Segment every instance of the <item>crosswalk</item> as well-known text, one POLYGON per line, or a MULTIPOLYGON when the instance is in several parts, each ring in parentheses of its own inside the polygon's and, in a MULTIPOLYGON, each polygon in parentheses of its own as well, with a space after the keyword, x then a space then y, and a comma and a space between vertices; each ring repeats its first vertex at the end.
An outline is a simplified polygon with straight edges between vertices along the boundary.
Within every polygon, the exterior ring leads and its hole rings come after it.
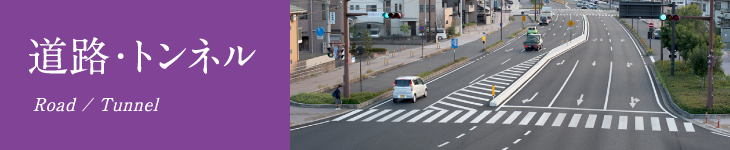
POLYGON ((580 16, 584 15, 589 16, 616 16, 614 15, 598 14, 556 14, 554 15, 563 16, 580 16))
POLYGON ((593 11, 617 11, 614 9, 609 9, 605 10, 599 9, 582 9, 574 8, 572 9, 553 9, 556 10, 582 10, 586 11, 584 10, 593 11))
POLYGON ((543 54, 540 55, 500 72, 482 79, 474 82, 467 86, 455 91, 427 107, 427 109, 440 110, 444 110, 452 108, 464 110, 475 110, 474 107, 487 105, 492 98, 492 86, 494 86, 494 92, 495 94, 499 93, 507 87, 535 64, 543 54))
POLYGON ((556 113, 548 112, 501 111, 483 110, 484 111, 470 110, 410 110, 400 109, 396 110, 388 109, 367 109, 369 110, 358 109, 331 120, 332 121, 359 122, 388 122, 427 123, 431 123, 435 122, 440 123, 480 123, 510 125, 515 124, 521 126, 532 125, 536 126, 559 127, 596 129, 610 129, 643 131, 645 130, 678 132, 681 128, 685 132, 695 132, 693 124, 689 122, 679 122, 680 128, 674 118, 668 117, 613 115, 556 113), (633 128, 629 127, 633 124, 633 128))

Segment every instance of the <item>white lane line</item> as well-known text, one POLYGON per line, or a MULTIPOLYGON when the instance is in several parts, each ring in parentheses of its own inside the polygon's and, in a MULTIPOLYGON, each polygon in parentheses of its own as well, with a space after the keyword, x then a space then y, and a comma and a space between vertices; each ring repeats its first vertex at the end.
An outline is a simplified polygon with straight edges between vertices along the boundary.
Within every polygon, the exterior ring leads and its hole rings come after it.
POLYGON ((619 120, 618 129, 621 129, 625 130, 627 129, 628 121, 628 116, 619 116, 619 120))
POLYGON ((477 103, 469 101, 456 98, 450 97, 445 97, 445 98, 456 101, 469 104, 474 105, 481 106, 485 105, 483 104, 477 103))
POLYGON ((611 83, 612 75, 612 62, 611 60, 609 74, 608 84, 605 100, 604 106, 604 110, 608 109, 607 108, 607 104, 609 96, 611 83))
POLYGON ((362 120, 362 122, 368 122, 386 113, 391 111, 391 109, 385 109, 385 110, 378 112, 378 113, 367 118, 362 120))
POLYGON ((481 81, 488 82, 497 84, 508 85, 510 84, 508 83, 500 82, 489 80, 485 80, 487 79, 481 81))
POLYGON ((477 111, 475 110, 471 110, 473 111, 469 111, 464 115, 455 121, 454 123, 462 123, 472 115, 476 113, 477 111))
POLYGON ((486 123, 490 124, 494 124, 500 117, 506 113, 506 111, 499 111, 499 112, 490 118, 486 123))
POLYGON ((473 127, 469 129, 470 131, 474 130, 477 126, 473 126, 473 127))
POLYGON ((459 138, 465 135, 463 132, 462 134, 461 134, 455 138, 459 138))
POLYGON ((393 120, 392 122, 399 122, 412 115, 421 110, 412 110, 407 113, 393 120))
POLYGON ((535 125, 538 126, 544 126, 544 125, 551 114, 551 112, 544 112, 541 116, 537 121, 535 125))
POLYGON ((502 123, 505 124, 511 124, 521 113, 521 111, 515 111, 502 123))
POLYGON ((524 135, 526 136, 532 132, 530 131, 529 129, 524 135))
POLYGON ((509 147, 506 147, 501 150, 508 150, 509 147))
POLYGON ((453 93, 453 94, 461 96, 470 98, 480 100, 489 102, 488 101, 491 99, 487 99, 473 96, 459 93, 453 93))
POLYGON ((378 110, 376 109, 371 109, 358 115, 348 120, 345 121, 355 121, 367 115, 376 111, 378 110))
POLYGON ((613 50, 611 45, 610 50, 612 51, 613 50))
POLYGON ((577 60, 575 65, 574 66, 574 67, 569 75, 562 86, 561 87, 557 94, 556 94, 554 98, 550 103, 548 107, 552 107, 553 104, 563 89, 564 87, 565 86, 572 75, 575 69, 576 68, 579 61, 580 60, 577 60))
POLYGON ((405 109, 400 109, 398 110, 394 111, 396 112, 391 113, 380 119, 375 122, 384 122, 389 119, 405 111, 405 109))
POLYGON ((512 59, 510 58, 508 59, 502 63, 500 64, 502 65, 509 61, 510 60, 512 59))
POLYGON ((518 77, 522 75, 519 74, 509 73, 503 71, 497 74, 505 74, 509 75, 518 76, 518 77))
POLYGON ((533 118, 536 113, 537 112, 530 112, 520 121, 519 125, 525 125, 529 124, 530 120, 533 118))
POLYGON ((381 103, 369 108, 369 109, 373 109, 390 101, 392 101, 392 97, 391 99, 386 100, 382 102, 381 103))
POLYGON ((351 112, 341 116, 337 118, 332 120, 333 121, 339 121, 350 116, 355 114, 361 111, 362 111, 362 109, 358 109, 356 110, 355 110, 351 112))
POLYGON ((644 130, 644 127, 643 116, 635 116, 635 130, 644 130))
POLYGON ((517 139, 517 140, 513 142, 513 144, 517 144, 520 140, 521 142, 521 139, 517 139))
POLYGON ((457 110, 455 111, 444 118, 437 123, 446 123, 457 115, 461 113, 464 110, 457 110))
MULTIPOLYGON (((473 84, 476 84, 486 86, 489 88, 491 88, 493 85, 489 84, 485 84, 477 82, 473 84)), ((494 88, 500 88, 504 89, 506 87, 502 86, 498 86, 494 85, 496 87, 494 88)))
POLYGON ((726 135, 721 133, 715 132, 714 131, 712 132, 711 133, 722 136, 726 137, 730 137, 730 135, 726 135))
POLYGON ((609 39, 609 42, 611 42, 611 39, 609 39))
POLYGON ((595 111, 613 112, 617 112, 636 113, 648 113, 663 114, 667 114, 666 112, 656 111, 642 111, 622 110, 609 110, 597 109, 583 108, 579 108, 559 107, 553 107, 535 106, 531 106, 511 105, 503 105, 504 107, 517 108, 530 108, 549 109, 557 109, 572 110, 576 110, 595 111))
POLYGON ((684 122, 684 125, 686 132, 695 132, 694 128, 692 123, 688 122, 684 122))
POLYGON ((668 126, 668 130, 673 132, 677 132, 678 131, 674 118, 666 118, 666 121, 668 126))
POLYGON ((481 75, 470 82, 469 81, 470 84, 476 81, 485 75, 486 74, 483 74, 481 75))
POLYGON ((435 110, 427 110, 423 112, 413 118, 412 118, 406 122, 415 122, 420 119, 434 111, 435 110))
POLYGON ((661 129, 660 122, 658 117, 651 117, 652 130, 655 131, 661 131, 661 129))
POLYGON ((441 147, 446 145, 450 142, 446 142, 444 143, 437 146, 440 147, 441 147))
POLYGON ((423 123, 429 123, 436 119, 442 115, 448 112, 448 110, 444 110, 437 112, 437 113, 423 121, 423 123))
POLYGON ((451 71, 443 75, 442 75, 439 77, 432 80, 430 80, 425 84, 430 84, 430 83, 435 81, 454 72, 473 63, 475 61, 472 61, 464 65, 462 65, 462 66, 451 71))
POLYGON ((605 129, 610 129, 612 119, 612 115, 604 115, 603 123, 602 124, 602 128, 605 129))
POLYGON ((559 113, 557 117, 556 117, 554 122, 553 122, 552 126, 556 126, 557 127, 561 126, 562 123, 566 115, 566 113, 559 113))
POLYGON ((489 77, 486 79, 500 80, 500 81, 513 82, 514 80, 505 79, 494 77, 489 77))
POLYGON ((595 123, 597 116, 596 114, 589 114, 589 116, 586 123, 585 128, 594 128, 595 123))
POLYGON ((305 126, 293 129, 290 129, 290 131, 292 131, 305 128, 313 126, 322 124, 330 122, 331 121, 326 121, 318 123, 305 126))
POLYGON ((569 127, 577 127, 578 124, 582 115, 583 114, 574 114, 568 126, 569 127))
MULTIPOLYGON (((491 86, 488 88, 484 88, 476 86, 470 85, 471 86, 467 86, 467 88, 471 88, 483 90, 490 92, 493 90, 491 90, 491 86)), ((501 92, 500 90, 496 90, 495 88, 495 92, 501 92)))
POLYGON ((482 95, 489 96, 491 97, 492 95, 487 93, 475 91, 465 89, 461 89, 460 91, 464 91, 468 92, 482 95))
POLYGON ((470 122, 471 123, 478 123, 489 114, 491 113, 491 110, 486 110, 484 111, 470 122))

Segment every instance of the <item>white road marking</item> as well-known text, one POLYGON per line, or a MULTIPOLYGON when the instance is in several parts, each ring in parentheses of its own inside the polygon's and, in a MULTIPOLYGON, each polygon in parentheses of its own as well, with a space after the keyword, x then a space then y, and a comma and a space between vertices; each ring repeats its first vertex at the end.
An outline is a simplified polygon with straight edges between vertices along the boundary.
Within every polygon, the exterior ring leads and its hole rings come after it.
POLYGON ((533 118, 536 113, 537 112, 529 112, 521 121, 519 124, 520 125, 525 125, 529 124, 530 120, 533 118))
POLYGON ((513 82, 514 80, 505 79, 493 77, 488 77, 488 79, 498 80, 503 81, 509 82, 513 82))
POLYGON ((660 122, 658 117, 651 117, 652 130, 655 131, 661 131, 661 129, 660 122))
POLYGON ((727 135, 716 132, 712 131, 714 132, 711 132, 711 133, 722 136, 726 137, 730 137, 730 135, 727 135))
POLYGON ((609 75, 608 84, 605 100, 604 106, 604 110, 608 109, 607 108, 607 104, 609 96, 611 83, 612 75, 612 63, 611 61, 610 66, 609 75))
POLYGON ((479 97, 469 95, 458 93, 453 93, 453 94, 461 96, 470 98, 484 101, 488 101, 491 99, 487 99, 479 97))
POLYGON ((524 134, 525 136, 527 135, 532 132, 529 130, 524 134))
POLYGON ((509 61, 510 60, 512 59, 510 58, 508 59, 502 63, 500 64, 502 65, 509 61))
POLYGON ((461 113, 464 110, 457 110, 455 111, 444 118, 437 123, 446 123, 457 115, 461 113))
POLYGON ((354 117, 348 120, 345 121, 356 121, 356 120, 365 116, 378 110, 376 109, 371 109, 367 111, 362 113, 361 114, 354 117))
POLYGON ((477 82, 473 84, 475 84, 483 85, 484 86, 488 86, 486 87, 491 88, 493 86, 496 88, 500 88, 504 89, 506 87, 493 85, 487 84, 485 84, 477 82))
POLYGON ((512 73, 508 73, 503 71, 497 74, 504 74, 516 76, 520 76, 522 75, 512 73))
POLYGON ((488 80, 483 80, 481 81, 487 82, 499 84, 505 85, 509 85, 509 83, 500 82, 488 80))
POLYGON ((511 76, 507 76, 496 74, 492 76, 495 76, 507 78, 518 78, 516 77, 511 76))
POLYGON ((392 97, 391 99, 385 100, 382 102, 381 103, 369 108, 369 109, 373 109, 379 106, 389 102, 392 101, 392 97))
POLYGON ((511 124, 521 113, 521 111, 515 111, 502 123, 505 124, 511 124))
POLYGON ((393 120, 392 122, 399 122, 410 116, 415 113, 421 110, 412 110, 407 113, 393 120))
POLYGON ((596 114, 589 114, 589 116, 586 123, 585 128, 594 128, 595 123, 597 116, 596 114))
POLYGON ((442 115, 448 112, 448 110, 444 110, 437 112, 437 113, 423 121, 423 123, 429 123, 436 119, 442 115))
POLYGON ((418 115, 413 118, 412 118, 406 122, 415 122, 420 119, 434 111, 435 110, 427 110, 418 115))
POLYGON ((575 69, 576 68, 579 61, 579 59, 574 66, 574 67, 569 75, 562 86, 561 87, 557 94, 556 94, 554 98, 550 103, 548 107, 551 107, 561 92, 564 87, 565 86, 572 75, 575 69))
POLYGON ((384 117, 376 121, 377 122, 384 122, 389 119, 395 116, 396 115, 400 114, 400 113, 405 111, 405 109, 400 109, 398 110, 394 111, 396 112, 391 113, 388 115, 387 115, 384 117))
POLYGON ((462 123, 472 115, 476 113, 478 111, 474 110, 471 110, 473 111, 469 111, 464 115, 462 116, 453 123, 462 123))
POLYGON ((574 114, 568 126, 569 127, 577 127, 578 124, 582 115, 583 114, 574 114))
POLYGON ((507 71, 517 73, 524 73, 524 71, 520 71, 508 69, 503 71, 507 71))
POLYGON ((666 118, 666 121, 668 126, 668 130, 673 132, 677 132, 678 131, 674 118, 666 118))
POLYGON ((524 71, 528 69, 526 69, 518 68, 514 67, 509 68, 511 69, 524 71))
POLYGON ((441 147, 446 145, 450 142, 446 142, 440 145, 437 146, 440 147, 441 147))
POLYGON ((552 125, 552 126, 556 126, 557 127, 561 126, 562 123, 566 115, 566 113, 559 113, 555 119, 552 125))
POLYGON ((290 129, 290 131, 292 131, 305 128, 313 126, 322 124, 330 122, 331 121, 326 121, 318 123, 305 126, 293 129, 290 129))
POLYGON ((694 127, 693 129, 693 124, 689 122, 684 122, 684 125, 686 132, 695 132, 694 127))
MULTIPOLYGON (((491 113, 491 110, 486 110, 484 111, 470 122, 471 123, 478 123, 489 114, 491 113)), ((474 128, 476 127, 475 125, 474 128)))
POLYGON ((612 50, 612 45, 610 48, 611 52, 612 50))
POLYGON ((667 114, 667 112, 655 111, 644 111, 624 110, 607 110, 599 109, 581 108, 561 107, 554 107, 534 106, 529 106, 509 105, 503 105, 504 107, 519 108, 529 108, 548 109, 555 109, 574 110, 594 111, 614 112, 618 112, 635 113, 648 113, 663 114, 667 114))
POLYGON ((426 84, 430 84, 430 83, 435 81, 456 71, 473 63, 475 61, 472 61, 468 63, 463 65, 462 66, 451 71, 445 74, 440 76, 440 77, 434 79, 427 82, 426 84))
POLYGON ((506 150, 510 147, 506 147, 501 150, 506 150))
POLYGON ((473 126, 470 130, 469 128, 470 131, 474 130, 477 126, 473 126))
POLYGON ((541 116, 537 121, 535 125, 538 126, 544 126, 544 125, 551 114, 551 112, 544 112, 541 116))
POLYGON ((362 122, 368 122, 386 113, 391 111, 391 109, 385 109, 385 110, 378 112, 378 113, 367 118, 362 120, 362 122))
POLYGON ((619 120, 618 129, 621 129, 626 130, 627 128, 628 120, 628 116, 619 116, 619 120))
POLYGON ((612 119, 612 115, 604 115, 603 123, 602 124, 602 128, 605 129, 610 129, 612 119))
POLYGON ((482 104, 473 102, 460 99, 452 97, 445 97, 445 98, 456 101, 469 104, 473 105, 482 106, 484 105, 482 104))
MULTIPOLYGON (((471 108, 458 105, 449 103, 447 102, 441 101, 439 101, 433 104, 441 104, 449 106, 458 108, 466 110, 476 110, 472 108, 471 108)), ((440 110, 443 111, 445 111, 445 109, 440 110)))
POLYGON ((517 139, 517 140, 513 142, 513 144, 517 144, 520 140, 521 142, 521 139, 517 139))
POLYGON ((644 130, 644 127, 643 116, 635 116, 635 130, 644 130))
MULTIPOLYGON (((490 92, 492 91, 491 86, 486 88, 478 87, 479 86, 469 85, 471 86, 467 86, 467 88, 473 88, 483 90, 490 92)), ((495 92, 500 92, 502 91, 498 90, 495 89, 495 92)), ((496 89, 497 87, 495 86, 496 89)))
POLYGON ((483 74, 481 75, 472 81, 468 83, 470 83, 470 84, 476 81, 480 78, 484 76, 486 74, 483 74))
POLYGON ((499 112, 490 118, 486 123, 490 124, 494 124, 500 117, 506 113, 506 111, 499 111, 499 112))
POLYGON ((359 109, 355 110, 351 112, 341 116, 332 120, 333 121, 339 121, 350 116, 355 114, 361 111, 362 111, 362 109, 359 109))
POLYGON ((465 135, 463 132, 462 134, 461 134, 455 138, 459 138, 465 135))

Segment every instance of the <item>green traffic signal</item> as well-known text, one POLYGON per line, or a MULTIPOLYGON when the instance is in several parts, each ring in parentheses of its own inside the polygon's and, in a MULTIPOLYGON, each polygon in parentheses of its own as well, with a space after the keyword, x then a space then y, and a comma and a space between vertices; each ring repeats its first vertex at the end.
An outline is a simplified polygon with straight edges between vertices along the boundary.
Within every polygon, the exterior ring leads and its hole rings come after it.
POLYGON ((665 14, 661 14, 659 18, 660 18, 660 20, 664 21, 668 18, 667 17, 665 14))

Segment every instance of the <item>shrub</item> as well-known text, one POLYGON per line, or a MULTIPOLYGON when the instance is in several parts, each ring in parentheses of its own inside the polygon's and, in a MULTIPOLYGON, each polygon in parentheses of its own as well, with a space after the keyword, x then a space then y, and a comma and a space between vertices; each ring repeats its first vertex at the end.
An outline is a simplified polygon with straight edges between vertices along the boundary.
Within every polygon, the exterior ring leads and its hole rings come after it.
MULTIPOLYGON (((335 99, 331 93, 300 93, 290 97, 291 100, 296 102, 308 104, 335 104, 335 99)), ((359 104, 365 101, 372 99, 376 97, 392 90, 392 87, 378 92, 363 92, 351 93, 349 98, 342 98, 342 104, 359 104)))
POLYGON ((384 52, 388 50, 385 48, 374 47, 369 49, 368 48, 368 52, 384 52))

